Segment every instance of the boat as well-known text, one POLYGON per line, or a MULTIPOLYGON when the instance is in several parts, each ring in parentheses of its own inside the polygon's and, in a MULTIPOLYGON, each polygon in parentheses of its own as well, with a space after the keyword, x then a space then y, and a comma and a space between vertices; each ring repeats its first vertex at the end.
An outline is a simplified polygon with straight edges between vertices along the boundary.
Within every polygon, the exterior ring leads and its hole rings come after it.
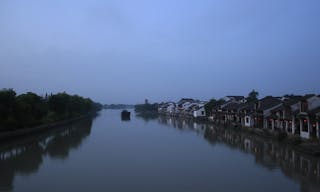
POLYGON ((121 119, 124 120, 130 120, 130 118, 131 112, 127 111, 128 110, 123 110, 121 113, 121 119))

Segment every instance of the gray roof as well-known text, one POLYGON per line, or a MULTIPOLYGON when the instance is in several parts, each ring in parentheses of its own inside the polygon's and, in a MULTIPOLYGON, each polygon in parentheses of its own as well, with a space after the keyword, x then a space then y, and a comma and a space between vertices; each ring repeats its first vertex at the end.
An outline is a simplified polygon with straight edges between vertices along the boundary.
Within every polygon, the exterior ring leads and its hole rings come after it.
POLYGON ((234 102, 229 102, 231 103, 227 103, 223 108, 223 109, 228 110, 238 110, 239 106, 239 104, 234 102))
POLYGON ((281 110, 282 110, 286 107, 290 106, 299 102, 300 102, 300 100, 304 97, 302 96, 289 96, 281 103, 283 104, 278 107, 272 110, 274 112, 281 110))
POLYGON ((254 108, 254 103, 242 103, 244 104, 239 104, 238 109, 239 111, 244 110, 253 110, 254 108))
POLYGON ((258 110, 266 110, 271 108, 282 103, 282 102, 278 97, 268 96, 266 97, 262 98, 264 99, 259 100, 260 106, 259 105, 258 110))
POLYGON ((243 96, 225 96, 231 98, 232 98, 236 101, 240 101, 246 98, 243 96))
POLYGON ((320 113, 320 106, 316 108, 309 111, 310 114, 316 114, 320 113))
POLYGON ((186 102, 195 102, 195 100, 190 98, 183 98, 176 104, 180 105, 186 102))

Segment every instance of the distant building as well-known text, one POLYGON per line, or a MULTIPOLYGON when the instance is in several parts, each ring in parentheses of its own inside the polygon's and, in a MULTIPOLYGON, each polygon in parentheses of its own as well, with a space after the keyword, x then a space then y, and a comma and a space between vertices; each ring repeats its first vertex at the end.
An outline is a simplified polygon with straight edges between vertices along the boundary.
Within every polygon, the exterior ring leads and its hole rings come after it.
POLYGON ((234 102, 241 103, 245 103, 246 101, 245 97, 243 96, 226 96, 222 99, 225 100, 227 102, 233 101, 234 102))
POLYGON ((287 95, 280 97, 267 96, 255 102, 246 102, 245 96, 226 96, 222 102, 217 102, 213 107, 208 118, 204 107, 206 102, 203 102, 189 98, 183 98, 176 103, 172 102, 168 102, 160 104, 158 109, 159 113, 172 116, 192 118, 207 118, 212 121, 218 123, 229 123, 246 127, 269 130, 271 132, 285 132, 290 135, 297 135, 304 139, 316 138, 320 138, 320 95, 309 94, 311 95, 300 96, 298 95, 287 95))

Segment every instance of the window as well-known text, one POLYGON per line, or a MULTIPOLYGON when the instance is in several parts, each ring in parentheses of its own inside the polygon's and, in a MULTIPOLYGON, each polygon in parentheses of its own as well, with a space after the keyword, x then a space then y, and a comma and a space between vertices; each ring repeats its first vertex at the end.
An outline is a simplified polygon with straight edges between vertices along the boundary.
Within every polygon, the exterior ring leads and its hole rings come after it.
POLYGON ((307 132, 308 132, 308 121, 306 119, 302 119, 302 131, 307 132))
POLYGON ((279 113, 279 117, 282 118, 283 118, 283 113, 284 115, 283 111, 280 111, 279 113))
POLYGON ((245 118, 246 120, 247 125, 249 122, 249 118, 248 117, 245 118))
POLYGON ((300 104, 301 112, 307 112, 308 108, 308 103, 306 101, 302 101, 300 104))
POLYGON ((204 115, 204 111, 201 111, 201 115, 204 115))

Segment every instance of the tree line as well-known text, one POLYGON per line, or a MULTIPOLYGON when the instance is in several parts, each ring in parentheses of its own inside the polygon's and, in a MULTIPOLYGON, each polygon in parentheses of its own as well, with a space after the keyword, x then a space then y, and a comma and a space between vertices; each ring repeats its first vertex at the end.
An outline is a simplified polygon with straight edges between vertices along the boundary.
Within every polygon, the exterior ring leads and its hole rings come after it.
POLYGON ((122 104, 109 104, 111 105, 105 104, 104 107, 104 109, 129 109, 134 108, 134 105, 122 104))
MULTIPOLYGON (((204 106, 206 111, 206 114, 211 114, 212 110, 212 109, 225 103, 225 100, 223 99, 219 99, 217 100, 213 98, 214 99, 212 99, 204 106)), ((253 89, 250 93, 249 91, 247 98, 246 96, 246 103, 254 103, 258 101, 259 92, 258 92, 253 89)))
POLYGON ((98 103, 93 102, 90 98, 84 98, 80 96, 76 95, 70 95, 64 92, 62 93, 53 94, 42 96, 40 96, 34 93, 30 92, 18 95, 13 89, 2 89, 0 92, 0 131, 17 129, 34 126, 71 118, 87 114, 91 112, 94 112, 102 109, 102 105, 98 103))
POLYGON ((136 113, 141 114, 153 114, 158 112, 158 105, 159 107, 158 103, 156 103, 150 104, 147 99, 146 99, 144 104, 138 104, 134 106, 135 110, 136 113))

